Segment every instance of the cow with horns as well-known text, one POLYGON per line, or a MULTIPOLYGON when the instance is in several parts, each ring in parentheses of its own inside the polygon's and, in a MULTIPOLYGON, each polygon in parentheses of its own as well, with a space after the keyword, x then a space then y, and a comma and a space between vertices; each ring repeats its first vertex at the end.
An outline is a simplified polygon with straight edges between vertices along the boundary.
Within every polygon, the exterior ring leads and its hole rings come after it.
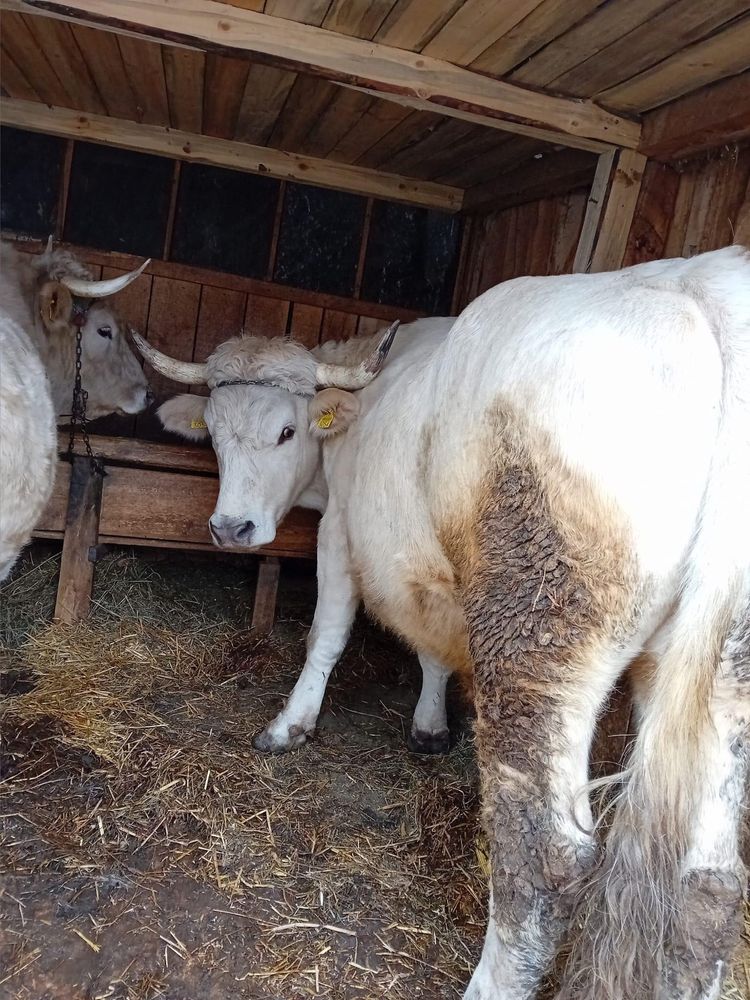
POLYGON ((56 423, 70 416, 76 373, 77 342, 80 346, 81 382, 86 395, 86 415, 89 419, 117 411, 134 414, 144 409, 151 398, 146 378, 126 339, 116 314, 104 299, 125 288, 140 275, 149 262, 124 276, 102 281, 92 280, 84 267, 67 251, 52 249, 51 239, 45 252, 38 256, 20 253, 7 243, 0 244, 0 525, 0 582, 8 575, 20 551, 27 541, 52 492, 57 455, 56 423))
MULTIPOLYGON (((693 258, 649 263, 611 273, 516 279, 491 289, 469 306, 437 347, 415 333, 401 341, 377 383, 341 378, 299 345, 248 338, 219 346, 205 365, 182 365, 139 345, 156 368, 184 382, 207 382, 209 398, 182 397, 162 410, 167 425, 203 416, 218 456, 222 490, 212 522, 215 539, 252 547, 271 541, 277 522, 294 502, 326 506, 319 533, 320 590, 308 657, 324 675, 342 647, 359 600, 421 652, 454 670, 473 673, 484 823, 491 849, 490 916, 484 951, 465 996, 471 1000, 527 1000, 534 995, 567 930, 575 940, 558 996, 594 1000, 708 1000, 717 996, 740 931, 744 873, 738 850, 750 705, 750 255, 736 246, 693 258), (588 753, 598 715, 615 681, 634 659, 639 728, 605 839, 598 836, 588 797, 588 753), (359 389, 356 422, 320 452, 308 425, 307 400, 320 384, 359 389)), ((296 746, 310 727, 295 689, 281 730, 270 727, 270 747, 296 746)))

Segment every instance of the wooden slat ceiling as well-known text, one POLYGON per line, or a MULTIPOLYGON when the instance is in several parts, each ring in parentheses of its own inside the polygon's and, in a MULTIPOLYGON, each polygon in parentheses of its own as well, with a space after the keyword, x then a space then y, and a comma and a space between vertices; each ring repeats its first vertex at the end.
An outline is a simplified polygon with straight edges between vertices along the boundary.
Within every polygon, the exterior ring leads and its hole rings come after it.
MULTIPOLYGON (((242 58, 193 51, 25 14, 5 13, 2 20, 2 89, 8 96, 256 144, 468 188, 488 183, 550 148, 545 143, 374 98, 316 77, 249 62, 242 58)), ((642 113, 750 66, 750 0, 232 0, 232 5, 433 56, 519 84, 566 96, 589 97, 615 112, 642 113)))

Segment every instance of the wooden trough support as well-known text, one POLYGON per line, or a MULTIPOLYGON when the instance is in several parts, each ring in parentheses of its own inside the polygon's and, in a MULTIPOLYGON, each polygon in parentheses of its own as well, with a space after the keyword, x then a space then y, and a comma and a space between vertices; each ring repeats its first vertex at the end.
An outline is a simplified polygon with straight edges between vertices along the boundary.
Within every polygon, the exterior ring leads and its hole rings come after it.
MULTIPOLYGON (((112 544, 218 553, 211 541, 207 525, 218 495, 218 476, 214 452, 191 446, 157 444, 133 439, 101 436, 91 438, 92 449, 102 460, 107 473, 103 479, 92 471, 89 460, 79 443, 72 466, 66 461, 59 462, 54 492, 34 534, 40 538, 63 538, 63 550, 54 618, 69 623, 85 618, 89 611, 94 580, 94 564, 105 545, 112 544)), ((319 514, 295 508, 279 527, 274 543, 257 551, 261 556, 251 624, 259 632, 268 633, 273 629, 281 558, 315 559, 319 514)))

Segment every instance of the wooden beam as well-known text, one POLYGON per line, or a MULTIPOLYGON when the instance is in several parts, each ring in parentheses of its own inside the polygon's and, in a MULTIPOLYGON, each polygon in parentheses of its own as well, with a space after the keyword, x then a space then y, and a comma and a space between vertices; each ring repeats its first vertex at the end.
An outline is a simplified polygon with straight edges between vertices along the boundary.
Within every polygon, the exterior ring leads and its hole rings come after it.
POLYGON ((89 549, 97 544, 102 492, 102 477, 92 470, 89 458, 76 456, 73 460, 73 467, 71 476, 56 604, 54 614, 55 619, 67 623, 79 621, 87 616, 90 604, 94 572, 94 566, 89 557, 89 549))
POLYGON ((566 194, 573 189, 591 185, 598 159, 592 154, 581 150, 564 150, 545 153, 538 159, 534 158, 506 174, 501 175, 492 181, 470 188, 464 193, 463 213, 485 213, 503 209, 536 200, 566 194))
POLYGON ((647 158, 634 150, 617 150, 600 155, 587 207, 573 268, 574 272, 596 272, 616 269, 622 266, 647 158))
POLYGON ((565 141, 568 145, 598 150, 610 145, 636 148, 639 138, 640 124, 607 111, 591 101, 558 97, 541 93, 468 70, 439 59, 312 26, 206 0, 100 0, 2 0, 11 9, 47 14, 117 32, 136 33, 157 40, 211 51, 244 54, 265 63, 364 88, 384 99, 404 101, 417 108, 428 106, 432 111, 551 141, 565 141))
POLYGON ((325 187, 452 212, 459 211, 464 193, 458 188, 319 158, 302 156, 274 149, 181 131, 162 126, 50 107, 38 102, 4 99, 0 104, 0 123, 20 128, 170 157, 185 161, 207 164, 325 187))
POLYGON ((640 147, 640 151, 650 158, 664 160, 682 158, 720 145, 741 141, 750 137, 750 70, 695 91, 660 108, 645 117, 640 147))
POLYGON ((280 563, 277 557, 265 557, 259 562, 258 573, 252 618, 252 627, 258 634, 270 634, 273 630, 280 571, 280 563))

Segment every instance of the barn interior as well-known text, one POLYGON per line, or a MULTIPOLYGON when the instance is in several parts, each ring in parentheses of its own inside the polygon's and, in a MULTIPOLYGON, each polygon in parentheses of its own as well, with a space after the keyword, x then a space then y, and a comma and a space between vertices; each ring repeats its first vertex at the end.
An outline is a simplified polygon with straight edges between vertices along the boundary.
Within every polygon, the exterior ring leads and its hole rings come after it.
MULTIPOLYGON (((393 320, 455 314, 490 286, 515 277, 608 269, 750 242, 750 5, 740 0, 247 0, 0 0, 0 167, 2 235, 24 252, 41 253, 49 235, 75 252, 96 277, 115 277, 152 258, 147 270, 116 299, 119 314, 156 347, 183 361, 203 361, 218 344, 241 331, 316 345, 373 333, 393 320)), ((218 491, 214 452, 168 435, 154 416, 159 403, 184 389, 145 366, 157 400, 145 413, 91 422, 92 445, 107 469, 103 480, 92 472, 80 435, 70 450, 64 431, 55 492, 30 548, 0 593, 3 758, 0 866, 0 991, 23 1000, 192 998, 451 998, 461 996, 482 946, 488 859, 481 839, 469 700, 452 692, 452 749, 445 757, 415 758, 405 743, 420 676, 413 655, 362 617, 333 679, 317 740, 283 758, 260 757, 249 741, 277 710, 298 674, 315 602, 315 513, 294 509, 270 547, 253 556, 217 552, 206 527, 218 491)), ((602 722, 594 758, 600 770, 620 763, 631 724, 626 683, 602 722)), ((747 940, 725 989, 724 1000, 750 997, 750 945, 747 940)))

